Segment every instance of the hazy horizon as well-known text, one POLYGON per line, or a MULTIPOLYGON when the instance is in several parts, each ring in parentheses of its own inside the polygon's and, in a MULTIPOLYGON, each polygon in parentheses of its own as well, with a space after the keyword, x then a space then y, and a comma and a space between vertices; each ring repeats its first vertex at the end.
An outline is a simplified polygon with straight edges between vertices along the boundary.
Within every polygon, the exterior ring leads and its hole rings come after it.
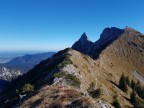
POLYGON ((6 52, 0 51, 0 63, 6 63, 13 59, 13 58, 17 57, 21 57, 28 54, 33 55, 34 54, 38 54, 52 52, 58 52, 56 51, 4 51, 6 52))

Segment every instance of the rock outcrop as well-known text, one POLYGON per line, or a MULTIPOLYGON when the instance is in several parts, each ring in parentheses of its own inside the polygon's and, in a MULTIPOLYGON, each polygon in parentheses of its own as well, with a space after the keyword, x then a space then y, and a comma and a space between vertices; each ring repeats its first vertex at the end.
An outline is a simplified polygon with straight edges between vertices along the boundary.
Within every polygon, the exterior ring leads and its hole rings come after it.
POLYGON ((0 67, 0 79, 2 80, 11 81, 11 80, 16 78, 21 75, 23 74, 17 69, 8 69, 5 67, 0 67))
POLYGON ((76 42, 74 44, 72 47, 72 49, 74 49, 85 54, 89 54, 94 43, 89 40, 86 34, 87 33, 83 33, 80 39, 76 42))

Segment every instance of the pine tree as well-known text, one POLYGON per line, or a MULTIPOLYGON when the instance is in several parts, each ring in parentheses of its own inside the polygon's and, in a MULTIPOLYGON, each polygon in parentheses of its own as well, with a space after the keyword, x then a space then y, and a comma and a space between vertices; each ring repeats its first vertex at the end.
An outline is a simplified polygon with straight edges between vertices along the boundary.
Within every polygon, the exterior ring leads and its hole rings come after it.
POLYGON ((136 88, 136 84, 134 80, 131 80, 131 87, 134 91, 136 88))
POLYGON ((121 108, 121 106, 118 100, 117 96, 114 96, 113 106, 116 108, 121 108))
POLYGON ((128 88, 127 87, 127 82, 125 77, 123 73, 119 81, 119 87, 122 91, 127 92, 128 88))
POLYGON ((126 78, 126 81, 129 87, 131 86, 130 81, 128 75, 126 78))
POLYGON ((136 101, 137 99, 135 90, 134 89, 130 95, 130 99, 131 103, 136 103, 136 101))

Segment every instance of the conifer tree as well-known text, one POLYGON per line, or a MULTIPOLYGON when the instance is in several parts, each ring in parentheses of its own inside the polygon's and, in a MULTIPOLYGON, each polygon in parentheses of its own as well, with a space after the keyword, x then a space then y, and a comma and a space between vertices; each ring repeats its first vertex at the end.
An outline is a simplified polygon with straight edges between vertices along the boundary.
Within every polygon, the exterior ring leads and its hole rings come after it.
POLYGON ((127 85, 130 87, 131 86, 130 81, 128 75, 126 78, 127 85))
POLYGON ((114 98, 113 105, 115 108, 121 108, 121 106, 117 98, 114 98))
POLYGON ((136 103, 136 93, 134 89, 130 95, 130 99, 132 103, 136 103))
POLYGON ((122 91, 127 92, 128 88, 127 86, 127 82, 125 77, 123 73, 119 81, 119 87, 122 91))
POLYGON ((131 80, 131 87, 134 91, 136 88, 136 84, 134 80, 131 80))

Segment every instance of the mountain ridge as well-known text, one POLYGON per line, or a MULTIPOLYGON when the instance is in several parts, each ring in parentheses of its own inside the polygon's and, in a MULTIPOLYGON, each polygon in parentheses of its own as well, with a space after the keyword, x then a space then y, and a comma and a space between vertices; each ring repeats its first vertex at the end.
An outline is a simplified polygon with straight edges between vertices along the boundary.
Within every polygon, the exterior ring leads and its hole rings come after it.
POLYGON ((71 106, 80 107, 84 106, 87 107, 94 107, 98 108, 105 107, 114 108, 113 102, 116 96, 120 103, 122 108, 126 108, 133 107, 133 103, 130 101, 130 97, 132 90, 131 86, 127 86, 128 90, 126 94, 119 86, 119 80, 123 73, 131 81, 139 82, 143 87, 144 75, 144 67, 143 69, 144 63, 144 35, 136 30, 130 28, 120 29, 115 28, 106 29, 106 34, 102 40, 105 40, 105 36, 107 39, 112 33, 112 37, 105 42, 101 44, 99 44, 100 49, 94 48, 94 43, 90 44, 90 49, 93 51, 89 51, 88 46, 84 47, 90 42, 85 34, 82 35, 79 41, 76 42, 73 48, 78 48, 74 49, 68 48, 57 53, 48 59, 43 61, 38 64, 31 70, 29 72, 18 78, 12 82, 11 91, 5 91, 1 94, 0 101, 0 106, 4 107, 8 105, 14 106, 22 108, 29 107, 53 107, 56 105, 58 106, 71 108, 71 106), (26 84, 31 84, 36 89, 30 93, 26 93, 27 97, 21 102, 17 101, 19 100, 18 94, 21 89, 26 84), (93 97, 91 90, 101 90, 102 94, 98 98, 93 97), (82 42, 84 41, 88 42, 86 44, 82 42), (10 100, 6 102, 7 98, 10 100), (83 49, 77 49, 81 47, 83 49), (14 104, 18 102, 20 104, 14 104))

